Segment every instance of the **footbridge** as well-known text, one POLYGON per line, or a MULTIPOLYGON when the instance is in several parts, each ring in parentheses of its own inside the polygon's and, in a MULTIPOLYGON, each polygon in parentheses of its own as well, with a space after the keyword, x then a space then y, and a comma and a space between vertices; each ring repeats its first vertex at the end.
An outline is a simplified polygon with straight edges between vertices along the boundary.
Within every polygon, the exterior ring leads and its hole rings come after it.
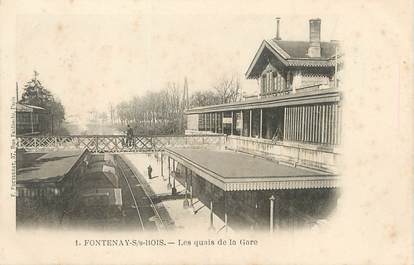
POLYGON ((86 149, 91 152, 96 153, 112 153, 135 152, 146 152, 161 151, 169 147, 214 145, 216 146, 225 145, 226 135, 200 135, 166 136, 162 136, 140 135, 129 138, 124 135, 64 135, 60 136, 16 136, 16 147, 31 151, 47 150, 54 149, 86 149))

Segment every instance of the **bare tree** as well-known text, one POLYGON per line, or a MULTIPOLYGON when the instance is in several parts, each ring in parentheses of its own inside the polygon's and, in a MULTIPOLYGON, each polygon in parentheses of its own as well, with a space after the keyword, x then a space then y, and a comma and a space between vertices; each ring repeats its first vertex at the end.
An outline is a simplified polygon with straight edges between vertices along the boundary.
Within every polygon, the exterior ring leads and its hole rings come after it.
MULTIPOLYGON (((177 82, 169 82, 165 84, 164 88, 159 91, 150 91, 141 96, 137 96, 126 102, 122 102, 116 106, 116 114, 122 126, 127 124, 131 124, 137 133, 172 134, 183 133, 185 128, 185 118, 184 111, 188 106, 187 99, 188 85, 184 80, 184 85, 182 89, 177 82)), ((237 101, 240 97, 240 86, 235 74, 229 78, 224 77, 217 82, 213 90, 208 91, 196 91, 191 97, 189 104, 192 107, 212 105, 237 101)))
POLYGON ((190 102, 190 106, 192 107, 196 107, 212 105, 220 104, 222 101, 221 97, 212 91, 206 90, 208 91, 197 91, 191 95, 190 102))
POLYGON ((157 134, 174 133, 183 133, 185 124, 184 121, 184 111, 185 105, 182 101, 184 100, 178 84, 174 82, 168 82, 162 90, 157 92, 148 92, 139 97, 137 96, 126 102, 122 102, 116 106, 117 115, 119 118, 121 125, 125 126, 127 123, 131 123, 138 133, 153 133, 157 134))
POLYGON ((224 76, 220 79, 217 82, 213 87, 215 91, 221 100, 220 104, 221 103, 227 103, 239 101, 241 97, 240 84, 238 77, 234 74, 229 77, 224 76))

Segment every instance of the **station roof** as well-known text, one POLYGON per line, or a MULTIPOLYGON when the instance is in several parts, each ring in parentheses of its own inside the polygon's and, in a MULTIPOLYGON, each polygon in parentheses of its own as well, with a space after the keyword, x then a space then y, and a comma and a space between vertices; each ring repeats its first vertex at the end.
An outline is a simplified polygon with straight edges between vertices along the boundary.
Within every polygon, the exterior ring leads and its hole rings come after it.
MULTIPOLYGON (((296 41, 278 40, 274 38, 266 41, 273 45, 276 45, 282 49, 289 56, 285 56, 285 58, 290 59, 315 59, 308 56, 308 51, 309 45, 309 41, 296 41)), ((324 60, 328 59, 332 59, 335 55, 337 46, 339 46, 337 42, 331 42, 320 42, 321 50, 321 55, 318 59, 324 60)))
POLYGON ((247 154, 226 150, 221 150, 186 148, 173 148, 168 150, 169 155, 180 163, 189 168, 210 182, 226 191, 239 190, 255 190, 278 189, 313 188, 335 187, 337 182, 336 178, 333 174, 320 171, 289 166, 285 165, 247 154))
POLYGON ((16 108, 17 112, 47 112, 47 110, 41 107, 32 105, 25 104, 21 103, 17 103, 16 108))
POLYGON ((70 170, 83 153, 83 150, 59 150, 61 151, 56 151, 44 153, 36 152, 25 152, 17 155, 22 157, 18 157, 17 174, 17 183, 53 182, 60 181, 70 170))
POLYGON ((296 93, 297 94, 282 95, 275 97, 264 98, 256 99, 250 99, 243 101, 214 105, 193 108, 185 111, 185 115, 194 114, 209 113, 223 111, 233 111, 254 109, 265 108, 269 108, 285 106, 294 106, 306 104, 313 104, 322 103, 337 102, 340 100, 341 94, 338 89, 329 88, 327 89, 312 91, 296 93))

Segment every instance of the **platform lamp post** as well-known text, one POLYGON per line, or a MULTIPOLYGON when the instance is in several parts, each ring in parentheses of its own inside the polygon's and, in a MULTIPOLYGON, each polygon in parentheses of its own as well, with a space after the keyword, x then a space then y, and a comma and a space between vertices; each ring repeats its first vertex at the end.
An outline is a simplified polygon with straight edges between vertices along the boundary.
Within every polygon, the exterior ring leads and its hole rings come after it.
POLYGON ((185 168, 185 198, 183 202, 183 208, 186 209, 189 207, 188 194, 187 190, 188 186, 188 181, 187 183, 188 177, 188 170, 186 166, 185 168))
POLYGON ((210 204, 210 223, 209 230, 214 230, 214 226, 213 219, 214 215, 213 217, 213 202, 211 199, 210 204))
POLYGON ((161 176, 163 180, 165 180, 163 172, 163 163, 164 157, 162 151, 161 152, 161 176))
POLYGON ((176 178, 176 173, 174 170, 173 175, 174 173, 173 178, 172 191, 172 195, 178 194, 177 193, 177 191, 175 183, 176 181, 175 182, 176 178))
POLYGON ((274 205, 275 197, 273 195, 269 198, 270 202, 270 233, 273 233, 274 229, 274 205))
POLYGON ((191 172, 190 181, 190 204, 194 214, 194 212, 195 212, 193 200, 193 175, 191 172))
POLYGON ((177 191, 175 183, 176 183, 176 163, 174 159, 173 161, 173 175, 174 173, 173 178, 172 193, 172 195, 176 195, 177 191))
POLYGON ((167 188, 169 191, 172 187, 171 182, 171 172, 170 163, 171 165, 170 161, 170 157, 168 155, 168 181, 167 188))
POLYGON ((227 234, 228 230, 228 217, 226 212, 224 216, 225 222, 225 231, 227 234))
POLYGON ((227 194, 225 191, 224 196, 224 219, 225 231, 227 234, 228 230, 228 223, 227 208, 227 198, 226 194, 227 194))
POLYGON ((257 229, 259 225, 258 224, 258 210, 259 206, 257 202, 256 202, 255 206, 254 217, 254 229, 257 229))

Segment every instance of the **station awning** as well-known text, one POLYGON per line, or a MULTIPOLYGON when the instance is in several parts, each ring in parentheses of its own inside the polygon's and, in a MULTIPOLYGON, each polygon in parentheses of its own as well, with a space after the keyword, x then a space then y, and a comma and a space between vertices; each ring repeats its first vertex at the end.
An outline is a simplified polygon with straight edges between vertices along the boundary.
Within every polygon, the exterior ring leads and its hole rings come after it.
POLYGON ((326 172, 309 169, 294 167, 274 162, 247 154, 226 150, 219 150, 186 148, 174 148, 166 150, 168 156, 185 166, 201 177, 225 191, 265 190, 296 189, 333 188, 338 187, 338 180, 337 176, 326 172))
POLYGON ((281 95, 276 97, 272 97, 256 99, 251 99, 243 101, 229 103, 223 104, 206 106, 194 108, 185 111, 185 115, 217 112, 226 111, 232 111, 253 109, 278 107, 285 106, 294 106, 308 104, 320 104, 325 103, 340 102, 341 93, 336 89, 329 88, 315 91, 302 92, 294 94, 285 95, 281 95))
POLYGON ((47 112, 47 110, 41 107, 32 105, 25 104, 19 103, 17 103, 16 108, 17 112, 47 112))
POLYGON ((17 175, 17 184, 21 184, 53 182, 54 183, 61 181, 65 175, 69 173, 76 163, 85 154, 85 150, 60 150, 46 153, 30 152, 24 152, 18 155, 22 156, 18 162, 17 175))

